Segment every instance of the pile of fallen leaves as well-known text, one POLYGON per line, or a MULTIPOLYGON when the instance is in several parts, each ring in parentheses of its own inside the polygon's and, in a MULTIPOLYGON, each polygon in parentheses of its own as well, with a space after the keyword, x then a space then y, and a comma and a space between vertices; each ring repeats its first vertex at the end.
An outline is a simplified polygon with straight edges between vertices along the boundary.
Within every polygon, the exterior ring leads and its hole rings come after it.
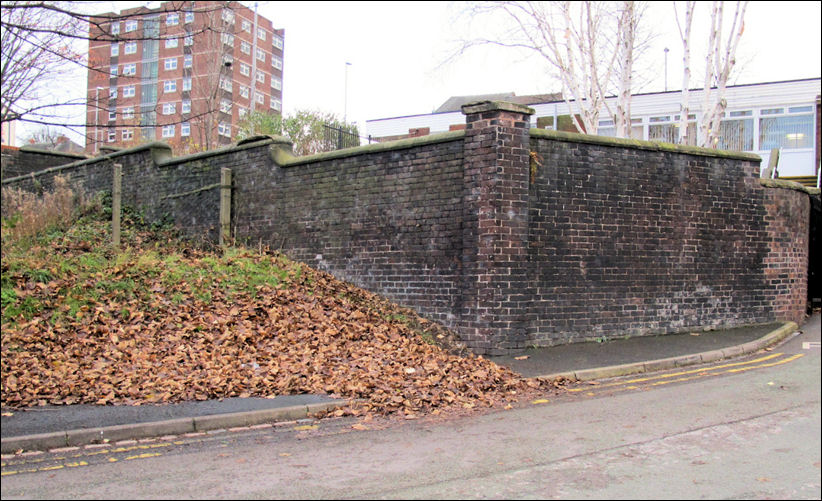
POLYGON ((82 403, 132 405, 239 397, 268 397, 287 394, 317 393, 367 400, 362 410, 411 417, 448 407, 472 408, 513 400, 537 385, 481 357, 463 353, 448 351, 435 344, 449 339, 448 331, 376 296, 274 253, 237 249, 224 253, 198 250, 151 232, 136 229, 124 231, 125 249, 116 251, 107 244, 108 226, 104 221, 86 221, 58 234, 35 241, 23 250, 3 244, 2 405, 14 407, 82 403))

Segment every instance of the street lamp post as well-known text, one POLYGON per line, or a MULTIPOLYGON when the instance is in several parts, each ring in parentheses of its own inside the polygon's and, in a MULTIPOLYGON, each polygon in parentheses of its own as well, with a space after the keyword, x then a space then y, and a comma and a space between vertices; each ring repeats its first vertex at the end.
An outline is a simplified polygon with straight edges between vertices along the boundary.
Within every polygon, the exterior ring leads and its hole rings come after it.
POLYGON ((347 100, 348 78, 348 67, 352 65, 351 64, 350 62, 346 62, 345 65, 345 86, 344 109, 344 123, 348 124, 347 123, 347 100))
POLYGON ((667 93, 667 66, 668 68, 667 62, 667 58, 669 50, 666 46, 664 49, 665 59, 665 64, 664 68, 665 74, 664 79, 665 83, 664 85, 664 89, 667 93))
POLYGON ((99 94, 100 90, 105 88, 97 86, 96 89, 95 112, 95 123, 94 138, 95 144, 94 153, 97 154, 99 150, 99 141, 100 143, 99 134, 99 94))

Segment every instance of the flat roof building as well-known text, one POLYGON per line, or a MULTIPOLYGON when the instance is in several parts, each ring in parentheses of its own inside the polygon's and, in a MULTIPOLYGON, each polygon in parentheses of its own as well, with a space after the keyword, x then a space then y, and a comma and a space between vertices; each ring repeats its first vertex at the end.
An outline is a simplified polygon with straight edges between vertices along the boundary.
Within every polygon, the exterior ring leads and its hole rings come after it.
POLYGON ((98 15, 90 24, 86 152, 97 153, 101 145, 125 147, 148 141, 164 140, 180 153, 211 149, 230 143, 236 134, 238 122, 250 111, 265 111, 281 113, 284 57, 284 30, 275 28, 271 21, 238 2, 200 1, 165 2, 155 9, 142 7, 98 15))
MULTIPOLYGON (((725 97, 727 104, 718 148, 756 153, 763 158, 762 167, 767 167, 771 149, 780 149, 778 170, 781 177, 817 177, 820 163, 820 121, 819 112, 820 78, 728 86, 725 97)), ((676 142, 678 135, 681 90, 633 95, 631 100, 632 138, 665 142, 676 142)), ((436 113, 368 120, 366 124, 367 134, 374 140, 390 140, 448 131, 464 127, 465 118, 460 110, 450 109, 436 113)), ((531 96, 514 96, 520 104, 526 104, 536 111, 531 117, 531 127, 577 132, 570 120, 571 109, 578 113, 572 102, 570 107, 559 95, 552 100, 535 101, 531 96)), ((702 89, 692 89, 689 100, 689 137, 694 138, 701 113, 702 89)), ((597 135, 615 136, 613 120, 602 114, 597 135)), ((464 100, 452 97, 447 102, 464 100)))

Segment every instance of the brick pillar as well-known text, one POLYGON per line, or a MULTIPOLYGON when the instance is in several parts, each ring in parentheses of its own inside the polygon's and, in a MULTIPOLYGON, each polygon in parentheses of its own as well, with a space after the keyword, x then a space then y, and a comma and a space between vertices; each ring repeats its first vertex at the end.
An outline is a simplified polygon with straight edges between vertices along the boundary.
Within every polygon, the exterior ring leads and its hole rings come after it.
POLYGON ((531 321, 528 264, 529 135, 531 108, 506 102, 486 101, 462 106, 467 122, 464 147, 463 254, 462 258, 463 278, 460 330, 465 343, 477 353, 498 354, 524 346, 531 321))

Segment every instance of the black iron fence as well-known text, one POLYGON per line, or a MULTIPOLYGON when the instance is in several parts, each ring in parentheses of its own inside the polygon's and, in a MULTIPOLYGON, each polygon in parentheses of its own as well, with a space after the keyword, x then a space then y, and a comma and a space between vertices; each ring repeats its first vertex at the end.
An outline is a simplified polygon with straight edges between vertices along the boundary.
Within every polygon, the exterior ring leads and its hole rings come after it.
POLYGON ((378 141, 370 136, 361 136, 351 131, 346 129, 325 124, 323 124, 324 130, 324 145, 327 151, 359 146, 363 144, 370 144, 378 141))

